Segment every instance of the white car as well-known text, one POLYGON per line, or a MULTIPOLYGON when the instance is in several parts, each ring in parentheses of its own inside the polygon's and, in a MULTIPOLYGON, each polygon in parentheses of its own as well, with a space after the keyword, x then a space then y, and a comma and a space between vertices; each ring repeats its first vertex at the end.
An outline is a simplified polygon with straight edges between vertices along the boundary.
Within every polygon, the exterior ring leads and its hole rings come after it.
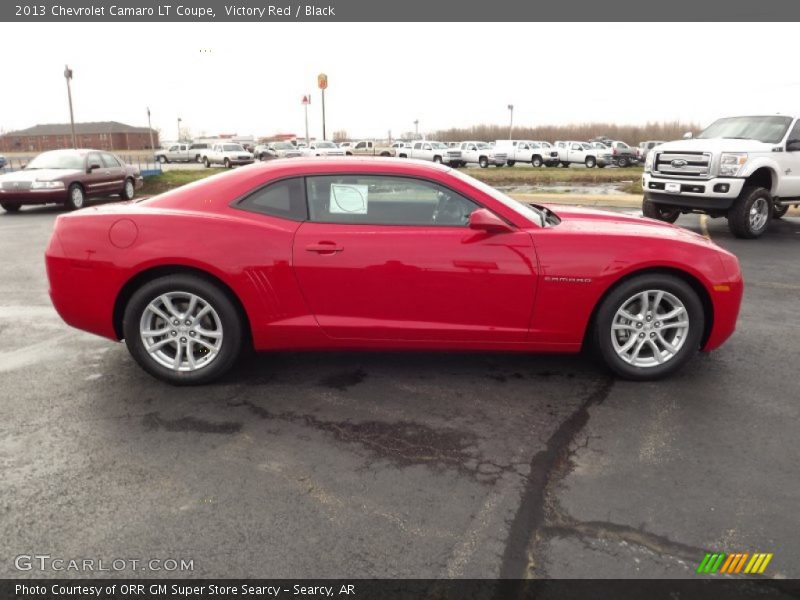
POLYGON ((461 149, 451 148, 443 142, 427 140, 421 141, 415 141, 407 153, 402 153, 398 152, 398 156, 411 158, 447 164, 452 167, 464 166, 466 164, 463 159, 461 149))
POLYGON ((477 164, 482 168, 487 168, 490 164, 500 168, 505 165, 508 159, 508 154, 500 149, 492 148, 488 143, 480 141, 467 141, 460 143, 459 147, 461 151, 462 163, 470 163, 477 164))
POLYGON ((568 167, 572 164, 582 164, 588 168, 598 167, 602 168, 614 163, 613 150, 600 142, 583 142, 582 141, 556 141, 551 156, 551 161, 557 159, 557 164, 560 163, 563 167, 568 167))
POLYGON ((517 162, 529 163, 535 167, 540 167, 544 165, 551 166, 558 164, 557 160, 553 161, 550 155, 553 150, 552 146, 549 142, 543 141, 519 140, 497 140, 494 146, 496 150, 507 153, 507 165, 512 166, 517 162))
POLYGON ((214 143, 203 155, 202 161, 207 169, 215 164, 220 164, 227 168, 231 168, 236 165, 242 165, 254 163, 254 156, 250 152, 246 151, 241 144, 226 142, 224 143, 214 143))
POLYGON ((714 217, 726 217, 732 234, 741 238, 757 238, 767 230, 771 218, 781 218, 792 205, 800 205, 800 118, 781 115, 741 116, 718 119, 693 139, 689 132, 684 140, 664 143, 647 154, 642 182, 644 190, 643 215, 673 223, 681 213, 702 213, 714 217))
POLYGON ((302 151, 303 156, 345 156, 345 150, 340 148, 334 142, 322 140, 324 141, 313 141, 309 142, 308 147, 302 148, 301 153, 302 151))

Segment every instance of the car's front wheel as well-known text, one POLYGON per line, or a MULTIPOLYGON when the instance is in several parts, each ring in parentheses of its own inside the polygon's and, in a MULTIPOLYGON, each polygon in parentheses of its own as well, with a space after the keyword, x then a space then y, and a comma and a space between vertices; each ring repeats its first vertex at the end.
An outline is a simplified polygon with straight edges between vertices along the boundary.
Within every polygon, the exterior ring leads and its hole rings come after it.
POLYGON ((597 163, 595 158, 590 156, 591 157, 586 157, 585 162, 586 169, 587 168, 593 168, 595 167, 597 163))
POLYGON ((70 210, 76 210, 84 207, 85 201, 85 193, 83 187, 77 183, 70 184, 68 191, 68 198, 66 204, 70 210))
POLYGON ((532 157, 531 162, 532 166, 537 168, 542 167, 543 163, 543 161, 541 157, 537 155, 536 155, 532 157))
POLYGON ((19 211, 21 207, 20 203, 6 202, 2 202, 0 205, 6 212, 11 213, 15 213, 19 211))
POLYGON ((146 283, 133 294, 126 307, 123 319, 123 332, 128 350, 143 369, 155 377, 176 385, 202 384, 218 378, 232 367, 240 353, 243 339, 242 321, 232 300, 216 285, 200 277, 182 274, 163 276, 146 283))
POLYGON ((662 377, 677 370, 698 351, 705 326, 704 310, 698 295, 690 285, 678 277, 660 274, 645 274, 628 279, 612 290, 602 302, 594 320, 593 343, 604 362, 616 375, 633 380, 650 380, 662 377))
POLYGON ((678 208, 657 203, 644 198, 642 207, 643 215, 646 217, 670 223, 674 223, 679 217, 682 211, 678 208))

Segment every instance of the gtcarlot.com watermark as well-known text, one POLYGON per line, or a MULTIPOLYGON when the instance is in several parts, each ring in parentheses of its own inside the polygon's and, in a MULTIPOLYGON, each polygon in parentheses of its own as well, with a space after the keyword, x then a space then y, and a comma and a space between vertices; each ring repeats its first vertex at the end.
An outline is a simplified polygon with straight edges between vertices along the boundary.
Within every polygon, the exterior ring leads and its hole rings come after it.
POLYGON ((15 557, 13 566, 20 571, 67 572, 114 572, 137 571, 168 572, 188 572, 194 570, 194 563, 193 559, 154 558, 150 559, 128 558, 73 558, 55 557, 45 554, 22 554, 15 557))

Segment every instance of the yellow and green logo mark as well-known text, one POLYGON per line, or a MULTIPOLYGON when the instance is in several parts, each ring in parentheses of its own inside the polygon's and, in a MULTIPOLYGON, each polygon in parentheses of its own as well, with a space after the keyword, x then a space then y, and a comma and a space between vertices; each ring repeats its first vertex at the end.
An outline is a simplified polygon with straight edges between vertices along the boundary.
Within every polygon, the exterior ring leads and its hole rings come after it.
POLYGON ((729 554, 723 553, 707 553, 697 568, 697 573, 708 574, 718 573, 723 574, 762 574, 773 557, 773 553, 733 553, 729 554))

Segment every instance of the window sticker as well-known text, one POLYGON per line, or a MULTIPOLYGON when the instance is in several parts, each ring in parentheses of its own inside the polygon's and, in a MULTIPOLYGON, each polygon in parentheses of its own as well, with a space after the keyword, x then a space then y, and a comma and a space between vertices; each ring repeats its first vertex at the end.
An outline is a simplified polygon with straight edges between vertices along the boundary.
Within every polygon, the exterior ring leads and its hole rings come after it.
POLYGON ((330 193, 330 201, 329 212, 332 214, 367 214, 368 204, 368 185, 342 184, 331 184, 330 193))

